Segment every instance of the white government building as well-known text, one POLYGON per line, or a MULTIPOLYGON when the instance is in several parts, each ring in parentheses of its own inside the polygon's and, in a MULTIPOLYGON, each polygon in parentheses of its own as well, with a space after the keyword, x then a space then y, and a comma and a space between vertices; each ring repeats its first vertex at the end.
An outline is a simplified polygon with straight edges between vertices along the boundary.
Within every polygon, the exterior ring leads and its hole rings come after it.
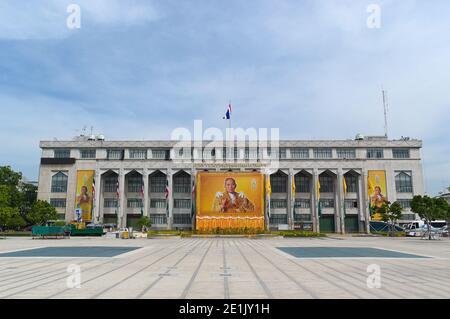
POLYGON ((404 210, 401 223, 416 219, 409 209, 412 196, 424 193, 424 184, 420 149, 423 143, 419 140, 406 138, 390 140, 383 136, 358 136, 354 139, 344 140, 281 140, 274 150, 250 146, 237 146, 232 151, 204 142, 205 147, 194 148, 193 154, 203 154, 203 159, 193 163, 181 150, 173 148, 178 141, 108 141, 103 138, 81 136, 69 141, 40 141, 42 151, 39 176, 38 198, 49 202, 56 207, 61 219, 72 221, 74 217, 77 177, 77 170, 94 170, 96 187, 93 212, 95 222, 116 224, 120 227, 135 226, 142 212, 151 218, 153 229, 192 229, 195 219, 192 208, 192 185, 197 171, 259 171, 266 173, 267 160, 262 160, 267 156, 278 163, 278 169, 270 172, 271 190, 270 209, 266 209, 266 225, 272 229, 285 228, 344 233, 369 231, 368 186, 368 170, 384 170, 386 174, 387 200, 400 202, 404 210), (322 209, 319 217, 317 206, 317 178, 320 182, 320 201, 322 209), (345 194, 342 179, 346 179, 347 190, 345 194), (170 191, 167 200, 165 192, 167 183, 170 191), (295 181, 295 193, 293 197, 291 183, 295 181), (120 192, 119 203, 116 196, 117 184, 120 192))

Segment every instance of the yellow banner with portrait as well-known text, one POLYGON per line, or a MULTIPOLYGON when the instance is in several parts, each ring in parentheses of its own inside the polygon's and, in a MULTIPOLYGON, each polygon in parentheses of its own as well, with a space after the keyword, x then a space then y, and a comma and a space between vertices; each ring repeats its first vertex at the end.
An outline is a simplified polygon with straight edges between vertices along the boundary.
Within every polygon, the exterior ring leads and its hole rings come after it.
POLYGON ((196 230, 227 229, 251 228, 254 229, 264 229, 264 178, 263 174, 254 172, 199 172, 196 178, 196 230))
POLYGON ((376 212, 376 208, 381 207, 387 200, 386 174, 384 170, 368 170, 368 191, 369 205, 371 220, 377 221, 381 221, 381 215, 376 212))
POLYGON ((75 208, 78 208, 82 210, 82 217, 83 221, 87 221, 91 220, 92 216, 91 214, 92 212, 93 197, 92 190, 93 183, 95 171, 93 170, 77 170, 77 183, 75 204, 75 208))

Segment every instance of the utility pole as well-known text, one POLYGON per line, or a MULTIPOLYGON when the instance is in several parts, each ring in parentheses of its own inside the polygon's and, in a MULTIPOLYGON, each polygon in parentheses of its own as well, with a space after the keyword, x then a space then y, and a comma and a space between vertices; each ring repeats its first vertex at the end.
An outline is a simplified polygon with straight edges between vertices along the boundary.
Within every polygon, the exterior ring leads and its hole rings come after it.
POLYGON ((384 117, 385 125, 384 123, 385 136, 387 139, 388 135, 388 124, 387 120, 388 104, 387 93, 383 88, 382 90, 383 103, 384 113, 384 117))

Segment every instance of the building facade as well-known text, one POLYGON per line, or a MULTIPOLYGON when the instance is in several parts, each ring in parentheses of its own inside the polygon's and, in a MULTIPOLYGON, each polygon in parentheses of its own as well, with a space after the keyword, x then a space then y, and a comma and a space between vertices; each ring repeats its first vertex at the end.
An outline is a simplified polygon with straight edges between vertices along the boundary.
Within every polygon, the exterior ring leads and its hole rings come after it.
POLYGON ((271 192, 265 211, 267 227, 273 229, 301 229, 337 233, 368 232, 370 220, 368 190, 371 186, 367 176, 374 170, 385 172, 386 188, 384 196, 391 202, 398 201, 404 209, 401 224, 417 218, 410 210, 410 202, 414 195, 423 194, 423 175, 420 151, 422 146, 422 141, 413 139, 389 140, 384 137, 358 137, 354 140, 305 141, 293 140, 282 140, 277 142, 276 148, 244 145, 227 148, 218 143, 192 142, 193 148, 178 148, 178 141, 109 141, 80 137, 71 141, 43 141, 39 144, 42 150, 39 176, 38 199, 49 201, 57 210, 61 218, 68 222, 74 219, 77 191, 77 172, 81 170, 94 171, 95 187, 92 210, 92 222, 116 224, 120 227, 135 226, 142 214, 151 218, 153 229, 190 229, 194 227, 195 217, 195 206, 193 202, 193 189, 196 173, 200 171, 259 171, 270 178, 271 192))

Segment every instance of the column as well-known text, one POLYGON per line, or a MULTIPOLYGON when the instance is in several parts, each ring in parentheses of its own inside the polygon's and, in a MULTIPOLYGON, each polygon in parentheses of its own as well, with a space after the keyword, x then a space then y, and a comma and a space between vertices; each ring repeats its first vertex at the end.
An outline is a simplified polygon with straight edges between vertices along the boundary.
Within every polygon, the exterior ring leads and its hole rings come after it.
POLYGON ((144 214, 142 215, 150 217, 149 207, 149 174, 147 168, 144 168, 143 171, 143 175, 144 195, 143 201, 144 214))
POLYGON ((96 168, 95 177, 95 188, 96 188, 95 193, 94 204, 93 217, 93 221, 94 223, 103 222, 100 218, 100 207, 101 187, 101 177, 100 170, 96 168))
POLYGON ((320 232, 320 222, 318 214, 318 207, 317 188, 318 174, 318 170, 314 168, 313 172, 313 176, 312 181, 313 184, 311 188, 311 199, 312 197, 311 204, 312 211, 313 227, 313 231, 318 232, 320 232))
POLYGON ((294 223, 293 208, 293 204, 292 202, 295 197, 295 194, 292 194, 292 183, 293 183, 292 179, 294 175, 293 173, 293 169, 291 167, 289 170, 288 179, 289 177, 288 186, 290 188, 288 191, 288 204, 287 202, 288 213, 287 211, 289 229, 294 229, 294 223))
POLYGON ((362 206, 361 217, 361 221, 365 221, 365 231, 370 234, 370 220, 368 202, 368 195, 367 197, 368 189, 368 182, 367 184, 368 178, 368 174, 367 170, 364 170, 363 173, 362 185, 363 185, 361 192, 362 193, 361 200, 363 204, 362 206))
POLYGON ((120 200, 119 206, 118 227, 125 227, 126 225, 126 211, 125 204, 126 206, 125 185, 125 173, 123 169, 120 169, 118 179, 119 177, 119 191, 120 197, 119 202, 120 200))
POLYGON ((345 196, 343 186, 343 177, 344 179, 343 173, 341 168, 338 168, 337 181, 338 181, 337 196, 338 201, 337 201, 336 218, 339 222, 336 228, 338 232, 345 233, 345 218, 343 210, 344 210, 345 201, 344 196, 345 196), (340 224, 340 229, 339 227, 340 224))
POLYGON ((173 170, 169 169, 167 171, 167 176, 169 187, 169 193, 168 202, 169 210, 168 225, 168 229, 172 229, 173 225, 173 180, 172 171, 173 170))

